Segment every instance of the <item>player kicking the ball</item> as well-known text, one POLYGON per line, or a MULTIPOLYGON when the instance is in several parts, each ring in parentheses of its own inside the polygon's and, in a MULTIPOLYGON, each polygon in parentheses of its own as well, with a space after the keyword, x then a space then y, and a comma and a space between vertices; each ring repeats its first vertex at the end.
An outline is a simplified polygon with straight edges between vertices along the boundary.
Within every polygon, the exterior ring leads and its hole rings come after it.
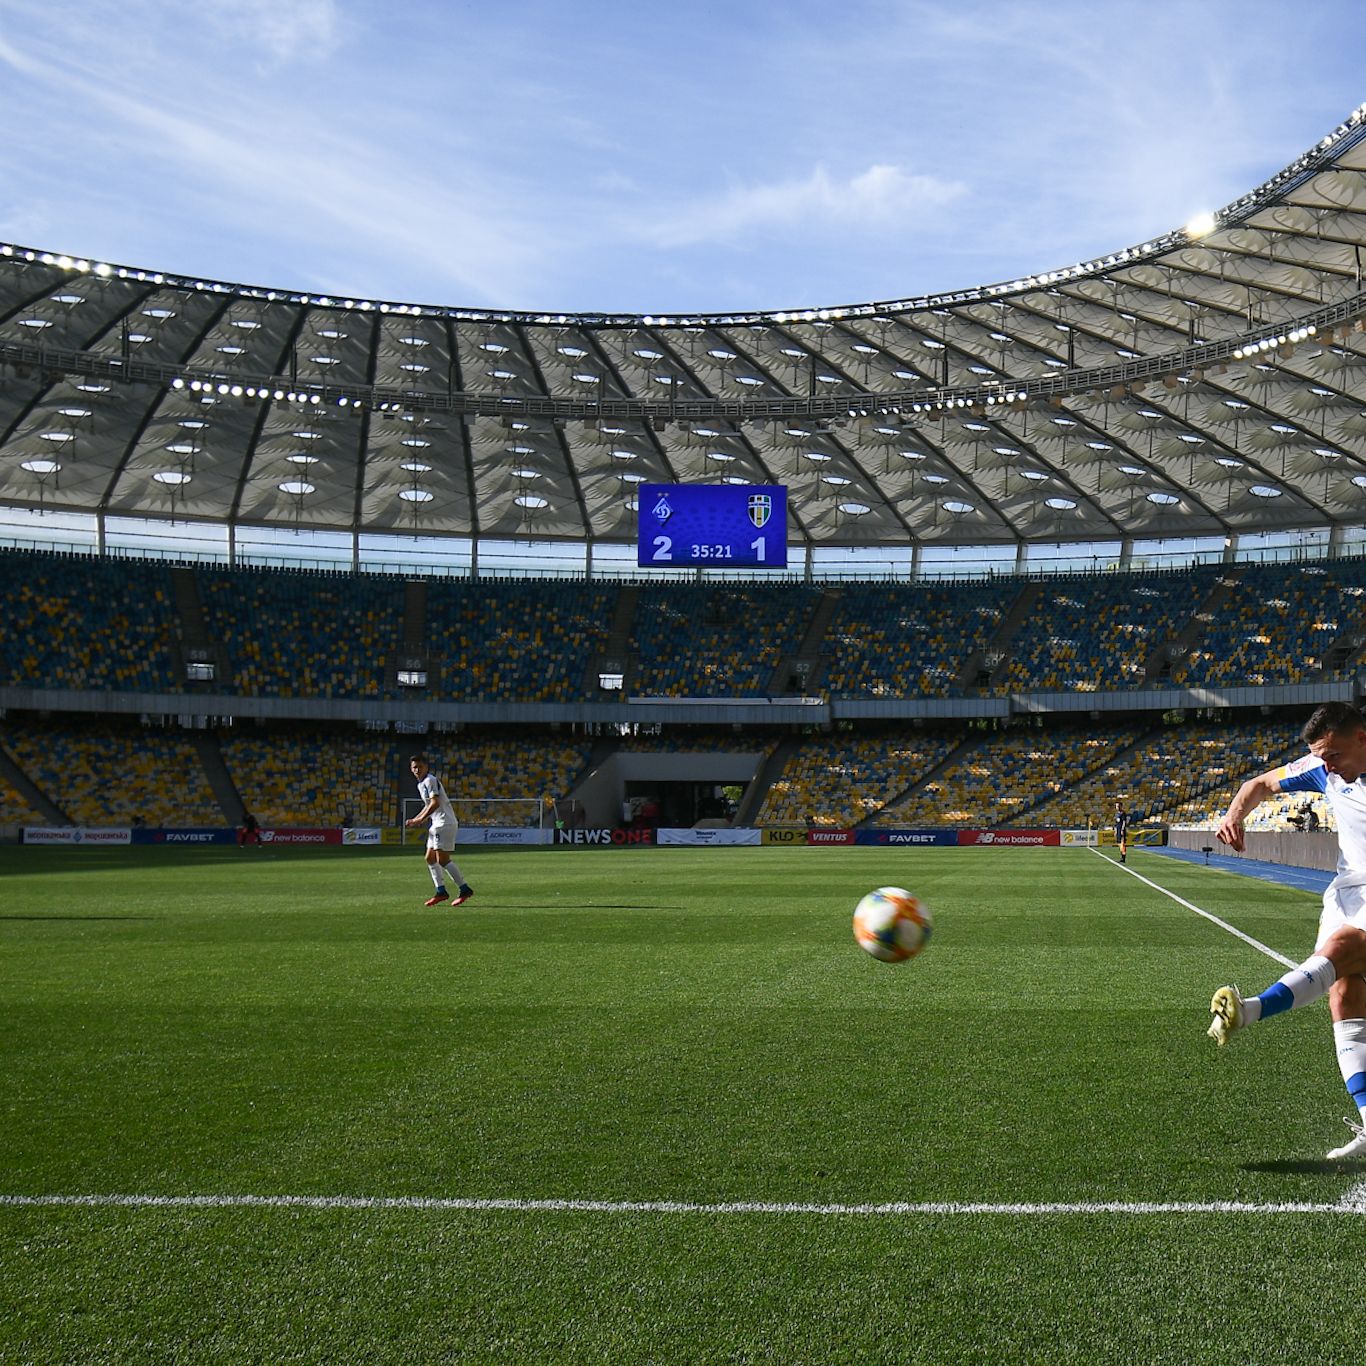
POLYGON ((1349 1094, 1362 1119, 1347 1121, 1355 1136, 1326 1155, 1331 1159, 1366 1157, 1366 976, 1366 852, 1366 718, 1348 703, 1332 702, 1316 708, 1301 732, 1310 754, 1243 782, 1217 829, 1218 839, 1239 851, 1244 850, 1245 818, 1259 803, 1279 793, 1314 791, 1325 793, 1336 820, 1339 842, 1338 873, 1323 895, 1323 906, 1314 954, 1257 996, 1244 999, 1235 987, 1225 986, 1214 992, 1208 1034, 1222 1047, 1235 1032, 1328 995, 1340 1071, 1349 1094))
POLYGON ((425 754, 416 754, 410 758, 410 770, 417 780, 418 792, 425 804, 418 814, 404 823, 408 827, 415 827, 430 819, 430 824, 425 858, 436 893, 423 904, 429 907, 448 902, 451 906, 461 905, 475 894, 451 858, 458 829, 457 819, 440 779, 431 770, 425 754), (446 876, 454 882, 456 894, 450 897, 445 884, 446 876))

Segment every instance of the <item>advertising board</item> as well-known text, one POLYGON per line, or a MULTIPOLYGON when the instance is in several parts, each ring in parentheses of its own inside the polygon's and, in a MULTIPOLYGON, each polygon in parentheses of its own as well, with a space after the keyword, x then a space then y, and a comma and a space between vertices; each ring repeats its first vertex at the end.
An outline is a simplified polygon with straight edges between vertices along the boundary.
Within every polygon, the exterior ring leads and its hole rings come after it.
POLYGON ((628 847, 649 846, 655 844, 655 829, 650 827, 634 828, 602 828, 562 829, 554 831, 555 845, 573 847, 628 847))
POLYGON ((761 832, 753 828, 660 828, 657 832, 657 844, 662 845, 715 846, 754 846, 762 843, 761 832))
POLYGON ((1060 832, 1056 829, 977 829, 973 830, 961 830, 957 832, 957 841, 960 845, 1010 847, 1027 846, 1031 847, 1060 846, 1060 832))
POLYGON ((98 828, 71 826, 67 827, 22 827, 22 843, 29 845, 127 845, 133 842, 131 828, 98 828))
POLYGON ((903 846, 908 847, 941 846, 958 846, 958 831, 942 829, 886 829, 870 828, 855 830, 855 842, 860 845, 883 847, 903 846))

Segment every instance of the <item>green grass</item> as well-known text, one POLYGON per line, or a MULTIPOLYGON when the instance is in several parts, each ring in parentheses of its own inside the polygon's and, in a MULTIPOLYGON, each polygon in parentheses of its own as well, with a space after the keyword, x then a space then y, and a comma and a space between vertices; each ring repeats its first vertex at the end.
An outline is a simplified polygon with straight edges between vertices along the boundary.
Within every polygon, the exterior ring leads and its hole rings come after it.
MULTIPOLYGON (((1322 1162, 1346 1106, 1321 1005, 1268 1024, 1220 1052, 1203 1037, 1210 989, 1228 979, 1258 990, 1282 971, 1274 962, 1087 851, 801 849, 460 851, 478 896, 467 908, 425 911, 426 874, 415 851, 2 850, 0 861, 0 1194, 285 1195, 850 1204, 897 1202, 1337 1202, 1366 1174, 1322 1162), (890 968, 859 954, 848 929, 854 900, 886 882, 913 887, 936 911, 935 939, 920 961, 890 968)), ((1366 1220, 1324 1214, 859 1214, 0 1206, 0 1362, 710 1362, 1343 1360, 1356 1353, 1356 1292, 1348 1270, 1366 1249, 1366 1220)), ((1135 852, 1136 869, 1296 960, 1311 946, 1318 898, 1135 852)))

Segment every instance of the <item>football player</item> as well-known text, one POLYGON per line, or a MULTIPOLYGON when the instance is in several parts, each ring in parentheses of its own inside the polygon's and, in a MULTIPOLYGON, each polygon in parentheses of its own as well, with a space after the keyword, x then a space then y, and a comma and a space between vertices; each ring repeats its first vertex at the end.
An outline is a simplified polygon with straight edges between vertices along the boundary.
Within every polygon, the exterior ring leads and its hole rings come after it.
POLYGON ((429 907, 447 902, 455 907, 469 900, 475 894, 451 858, 458 829, 458 821, 441 781, 431 770, 426 754, 414 754, 410 760, 410 770, 417 781, 418 791, 425 804, 417 815, 405 822, 406 827, 414 827, 430 820, 425 858, 436 893, 423 904, 429 907), (447 892, 445 877, 450 878, 455 888, 454 897, 447 892))
POLYGON ((1366 720, 1356 708, 1344 702, 1328 702, 1315 710, 1303 728, 1302 737, 1310 752, 1304 757, 1243 782, 1218 827, 1218 840, 1241 852, 1245 847, 1245 818, 1258 804, 1277 794, 1291 792, 1324 792, 1336 819, 1339 843, 1338 872, 1325 893, 1314 954, 1257 996, 1244 999, 1235 987, 1223 986, 1213 994, 1209 1034, 1221 1047, 1238 1030, 1328 995, 1340 1071, 1361 1121, 1348 1120, 1353 1138, 1326 1154, 1331 1159, 1366 1157, 1366 977, 1366 842, 1366 720))

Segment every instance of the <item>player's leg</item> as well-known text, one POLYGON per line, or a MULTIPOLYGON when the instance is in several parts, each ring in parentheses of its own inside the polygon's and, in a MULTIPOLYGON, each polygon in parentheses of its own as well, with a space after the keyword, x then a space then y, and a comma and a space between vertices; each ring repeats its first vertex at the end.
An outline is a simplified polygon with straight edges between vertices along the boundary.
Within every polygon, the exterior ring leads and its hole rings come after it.
POLYGON ((474 894, 460 870, 453 860, 452 855, 458 832, 458 824, 454 822, 447 822, 433 829, 431 838, 436 848, 441 871, 450 879, 454 892, 451 898, 451 905, 460 905, 474 894))
POLYGON ((475 894, 469 885, 448 851, 443 851, 441 855, 442 866, 446 875, 450 880, 455 890, 451 898, 452 906, 459 905, 468 900, 475 894))
POLYGON ((1235 1032, 1259 1021, 1308 1004, 1327 994, 1336 982, 1366 972, 1366 934, 1354 917, 1366 910, 1366 889, 1356 887, 1340 889, 1331 887, 1325 893, 1316 952, 1257 996, 1244 999, 1233 986, 1220 987, 1214 994, 1210 1008, 1212 1020, 1207 1033, 1222 1047, 1235 1032))
POLYGON ((1214 993, 1210 1008, 1212 1020, 1206 1033, 1222 1047, 1235 1032, 1288 1010, 1309 1004, 1326 994, 1338 977, 1331 957, 1316 953, 1283 976, 1257 996, 1244 998, 1233 985, 1221 987, 1214 993))
POLYGON ((1354 1135, 1344 1144, 1330 1151, 1326 1156, 1332 1160, 1366 1156, 1366 977, 1353 975, 1337 980, 1329 994, 1336 1053, 1341 1074, 1350 1098, 1359 1115, 1359 1121, 1346 1120, 1354 1135))
POLYGON ((444 883, 440 861, 440 852, 434 831, 429 836, 425 859, 436 893, 424 903, 428 907, 448 901, 448 894, 444 883))

